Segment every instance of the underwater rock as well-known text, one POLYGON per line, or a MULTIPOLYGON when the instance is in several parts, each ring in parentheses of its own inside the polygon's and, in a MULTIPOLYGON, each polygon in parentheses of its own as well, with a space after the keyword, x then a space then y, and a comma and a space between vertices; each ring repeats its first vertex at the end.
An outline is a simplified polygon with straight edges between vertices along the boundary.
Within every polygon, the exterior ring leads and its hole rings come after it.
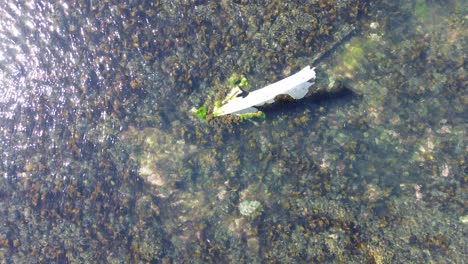
POLYGON ((251 201, 247 200, 249 201, 244 201, 239 204, 239 211, 241 215, 252 217, 256 217, 256 216, 260 215, 263 210, 263 207, 259 201, 253 200, 255 201, 251 201))

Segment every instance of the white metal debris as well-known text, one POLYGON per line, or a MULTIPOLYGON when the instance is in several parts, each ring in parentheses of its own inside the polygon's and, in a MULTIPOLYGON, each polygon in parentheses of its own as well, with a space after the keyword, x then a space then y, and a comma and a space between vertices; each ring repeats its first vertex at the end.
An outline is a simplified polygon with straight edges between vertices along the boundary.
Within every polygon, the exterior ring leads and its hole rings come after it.
POLYGON ((314 68, 307 66, 300 71, 286 78, 262 88, 249 93, 245 96, 242 96, 245 94, 240 88, 236 87, 231 91, 222 103, 221 107, 215 107, 213 115, 216 116, 221 116, 229 114, 234 114, 239 115, 258 112, 255 106, 260 106, 274 102, 274 98, 279 95, 289 95, 295 99, 301 99, 306 95, 316 76, 314 68))

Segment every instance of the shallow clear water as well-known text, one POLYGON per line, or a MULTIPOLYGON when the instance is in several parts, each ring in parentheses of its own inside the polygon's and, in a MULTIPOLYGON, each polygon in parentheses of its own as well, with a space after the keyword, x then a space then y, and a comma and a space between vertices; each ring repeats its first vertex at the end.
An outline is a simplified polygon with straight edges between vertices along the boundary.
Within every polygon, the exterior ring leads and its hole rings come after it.
POLYGON ((284 262, 414 262, 461 263, 466 257, 466 101, 466 5, 461 1, 339 1, 299 1, 288 3, 272 3, 189 1, 147 1, 142 3, 97 1, 56 2, 3 0, 0 4, 0 188, 0 258, 8 262, 124 262, 284 262), (247 77, 251 91, 290 75, 310 63, 317 68, 317 79, 309 98, 265 109, 266 118, 226 124, 227 120, 199 120, 190 110, 204 105, 211 111, 216 100, 221 100, 229 90, 228 78, 237 73, 247 77))

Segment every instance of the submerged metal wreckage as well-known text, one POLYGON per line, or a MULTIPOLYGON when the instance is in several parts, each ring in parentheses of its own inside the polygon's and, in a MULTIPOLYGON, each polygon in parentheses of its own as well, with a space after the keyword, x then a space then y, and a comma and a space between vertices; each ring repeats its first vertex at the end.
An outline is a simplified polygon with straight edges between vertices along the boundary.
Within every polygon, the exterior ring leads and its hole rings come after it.
MULTIPOLYGON (((248 93, 241 88, 247 85, 247 81, 244 77, 239 83, 235 85, 222 102, 216 102, 212 114, 213 117, 219 117, 229 115, 239 116, 241 120, 256 117, 264 117, 264 114, 257 108, 259 107, 274 103, 276 96, 287 95, 296 100, 301 99, 308 93, 310 87, 314 82, 316 76, 315 69, 308 66, 300 71, 286 78, 262 88, 248 93)), ((206 119, 207 113, 207 108, 203 106, 198 109, 192 109, 192 112, 201 119, 206 119)))
POLYGON ((303 98, 308 92, 309 87, 312 85, 316 75, 314 68, 307 66, 300 71, 286 78, 262 88, 249 93, 244 91, 238 86, 234 87, 223 101, 222 100, 221 106, 215 106, 213 113, 213 116, 221 116, 229 114, 238 115, 245 115, 257 113, 259 111, 256 107, 262 106, 268 104, 275 103, 274 99, 279 95, 288 95, 297 100, 303 98))
MULTIPOLYGON (((286 78, 260 89, 250 92, 243 91, 242 87, 247 85, 247 80, 244 78, 231 90, 222 102, 216 102, 212 113, 208 114, 207 107, 203 106, 197 109, 192 109, 192 112, 201 119, 206 120, 207 116, 214 117, 221 117, 229 115, 236 117, 240 117, 241 120, 253 117, 264 117, 264 113, 257 108, 273 103, 283 95, 289 96, 296 100, 301 99, 309 93, 309 89, 314 83, 316 76, 315 69, 308 66, 298 72, 286 78)), ((352 25, 344 28, 337 34, 336 39, 319 52, 312 58, 311 63, 315 64, 331 51, 350 37, 353 33, 355 29, 352 25)))

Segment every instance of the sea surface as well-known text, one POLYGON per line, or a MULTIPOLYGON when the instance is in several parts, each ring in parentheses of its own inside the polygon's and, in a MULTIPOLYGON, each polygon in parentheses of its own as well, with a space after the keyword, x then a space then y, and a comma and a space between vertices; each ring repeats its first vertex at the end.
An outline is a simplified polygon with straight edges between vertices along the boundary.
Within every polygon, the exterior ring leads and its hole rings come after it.
POLYGON ((167 1, 89 1, 0 0, 0 263, 462 263, 468 259, 467 164, 468 99, 466 62, 468 34, 466 1, 387 0, 231 1, 181 0, 167 1), (316 69, 317 77, 306 98, 296 101, 287 100, 262 109, 266 116, 245 120, 234 117, 217 118, 211 115, 214 107, 242 77, 248 80, 246 91, 256 90, 297 72, 308 64, 316 69), (194 115, 196 109, 207 109, 207 115, 194 115))

